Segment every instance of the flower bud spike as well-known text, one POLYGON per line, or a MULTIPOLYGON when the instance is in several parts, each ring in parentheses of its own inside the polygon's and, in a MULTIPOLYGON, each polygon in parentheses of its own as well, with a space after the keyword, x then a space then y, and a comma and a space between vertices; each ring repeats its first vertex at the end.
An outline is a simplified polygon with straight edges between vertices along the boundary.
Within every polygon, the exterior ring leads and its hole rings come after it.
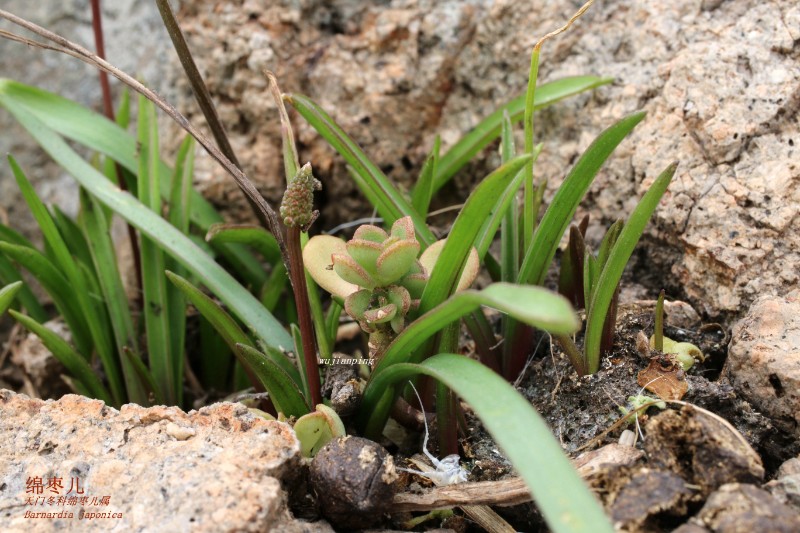
POLYGON ((321 189, 321 183, 313 175, 310 163, 307 163, 300 168, 295 176, 288 184, 280 208, 280 213, 285 225, 289 227, 297 227, 306 232, 318 215, 318 211, 313 211, 313 191, 321 189))

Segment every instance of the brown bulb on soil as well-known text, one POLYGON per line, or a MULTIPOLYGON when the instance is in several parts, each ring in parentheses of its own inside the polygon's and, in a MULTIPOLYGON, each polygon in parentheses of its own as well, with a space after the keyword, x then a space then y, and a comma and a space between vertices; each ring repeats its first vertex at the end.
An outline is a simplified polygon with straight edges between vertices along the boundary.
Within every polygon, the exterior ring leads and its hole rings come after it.
POLYGON ((384 448, 372 441, 360 437, 346 436, 331 441, 318 452, 311 465, 311 481, 313 489, 319 500, 323 515, 336 527, 351 530, 367 528, 380 522, 391 504, 396 490, 396 481, 398 477, 392 458, 384 448))

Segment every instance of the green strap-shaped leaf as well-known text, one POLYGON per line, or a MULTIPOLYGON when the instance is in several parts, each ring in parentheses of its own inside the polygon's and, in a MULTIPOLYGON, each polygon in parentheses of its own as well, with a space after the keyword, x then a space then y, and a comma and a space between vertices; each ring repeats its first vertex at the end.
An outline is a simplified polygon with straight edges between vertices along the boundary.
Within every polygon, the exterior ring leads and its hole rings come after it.
POLYGON ((588 312, 584 351, 590 374, 599 370, 600 347, 605 319, 615 291, 627 263, 649 220, 670 183, 678 165, 674 162, 662 172, 647 191, 636 207, 617 238, 616 242, 610 250, 607 262, 597 278, 588 312))
MULTIPOLYGON (((171 405, 180 405, 182 385, 177 378, 173 358, 180 356, 173 353, 173 345, 171 337, 169 300, 167 295, 166 264, 163 252, 158 242, 146 236, 140 238, 141 265, 143 296, 143 313, 146 330, 146 338, 149 367, 158 388, 166 400, 171 405)), ((138 126, 139 152, 138 193, 140 202, 159 216, 162 209, 160 189, 161 178, 158 155, 159 147, 154 104, 141 95, 139 101, 138 126)))
POLYGON ((71 254, 80 262, 88 266, 92 266, 92 260, 89 246, 79 226, 59 208, 53 205, 53 219, 71 254))
MULTIPOLYGON (((0 78, 0 104, 16 116, 15 109, 33 115, 40 123, 56 133, 112 158, 120 164, 125 172, 136 174, 138 170, 136 139, 121 126, 110 121, 102 115, 58 95, 11 80, 0 78)), ((208 201, 193 189, 190 220, 201 229, 205 231, 213 224, 223 220, 208 201)), ((247 268, 248 272, 255 271, 259 262, 241 246, 226 245, 218 248, 235 269, 247 268)), ((166 179, 161 182, 161 193, 164 198, 169 198, 170 186, 166 179)), ((161 162, 160 170, 164 176, 170 176, 170 169, 161 162)))
POLYGON ((97 275, 104 302, 107 308, 118 353, 121 359, 122 370, 127 392, 127 399, 140 405, 146 405, 148 396, 142 385, 140 377, 127 357, 123 357, 124 349, 129 349, 133 354, 138 354, 138 346, 133 318, 128 305, 128 301, 118 267, 116 254, 109 232, 109 226, 102 206, 81 189, 81 209, 79 215, 79 222, 86 236, 91 256, 97 275))
POLYGON ((501 166, 482 181, 467 200, 454 223, 447 240, 427 283, 420 302, 420 313, 426 312, 438 305, 454 293, 471 249, 476 243, 476 239, 484 222, 501 197, 503 192, 525 163, 532 158, 528 155, 523 155, 501 166))
MULTIPOLYGON (((476 310, 482 305, 496 309, 522 322, 555 334, 571 334, 578 330, 580 322, 568 301, 562 296, 540 287, 532 286, 523 286, 506 283, 495 283, 480 291, 467 290, 456 293, 445 302, 411 323, 403 330, 387 348, 374 370, 366 388, 368 391, 374 389, 376 377, 398 364, 414 361, 414 351, 444 327, 463 316, 476 310)), ((379 405, 367 403, 364 412, 382 428, 389 414, 391 402, 384 402, 379 405)), ((373 397, 381 397, 372 391, 373 397)))
MULTIPOLYGON (((166 276, 186 297, 211 324, 234 352, 237 344, 249 345, 253 343, 248 336, 228 313, 212 299, 203 293, 183 277, 168 271, 166 276)), ((294 380, 299 383, 300 377, 298 370, 284 354, 274 351, 270 351, 270 359, 294 380)))
MULTIPOLYGON (((434 193, 438 190, 469 161, 481 150, 499 137, 504 113, 508 113, 513 123, 519 122, 523 117, 525 106, 525 95, 521 95, 498 109, 482 121, 463 137, 440 158, 434 180, 434 193)), ((613 78, 602 78, 591 76, 578 76, 559 79, 536 87, 534 109, 541 109, 568 97, 612 82, 613 78)))
POLYGON ((199 247, 157 215, 142 205, 129 194, 121 191, 107 180, 104 175, 87 163, 55 133, 29 112, 22 108, 9 105, 0 89, 0 101, 31 134, 49 155, 70 173, 83 186, 102 203, 110 207, 132 225, 157 242, 190 272, 196 276, 220 298, 266 344, 279 349, 291 347, 291 338, 278 321, 264 309, 256 299, 199 247))
POLYGON ((2 316, 11 305, 19 291, 24 287, 24 283, 21 281, 17 281, 0 289, 0 316, 2 316))
MULTIPOLYGON (((192 181, 194 170, 194 153, 195 143, 193 137, 187 136, 182 143, 178 153, 172 179, 172 187, 168 207, 168 214, 170 223, 185 235, 189 234, 190 224, 192 181)), ((171 348, 173 369, 176 385, 182 386, 184 370, 184 357, 186 334, 186 304, 184 296, 175 286, 168 285, 166 290, 167 294, 171 348)), ((165 264, 167 268, 179 274, 187 275, 184 268, 172 258, 167 256, 165 264)))
POLYGON ((374 378, 375 386, 372 391, 365 392, 364 401, 368 406, 385 391, 418 374, 431 376, 443 383, 468 403, 524 480, 550 529, 557 533, 610 533, 614 530, 600 505, 574 469, 545 422, 525 398, 500 376, 476 361, 454 354, 439 354, 418 365, 405 363, 396 365, 374 378))
POLYGON ((251 346, 238 344, 236 352, 239 357, 256 375, 269 393, 275 407, 287 417, 292 416, 299 417, 311 411, 303 397, 295 381, 291 378, 271 359, 251 346))
MULTIPOLYGON (((104 317, 89 299, 89 288, 80 270, 79 264, 73 257, 48 210, 41 201, 24 173, 12 156, 8 156, 9 162, 21 192, 41 230, 54 267, 63 273, 69 285, 71 294, 70 299, 75 299, 81 315, 72 318, 75 322, 80 321, 84 323, 90 334, 93 346, 100 358, 108 377, 112 395, 118 403, 124 398, 124 390, 119 368, 114 354, 112 341, 104 317)), ((88 272, 88 278, 94 278, 94 272, 88 272)), ((90 355, 91 350, 85 351, 80 352, 90 355)), ((92 268, 91 262, 86 267, 92 268)))
POLYGON ((258 251, 268 263, 277 264, 281 259, 281 253, 277 242, 274 236, 262 227, 253 225, 242 225, 222 223, 211 225, 206 235, 206 241, 212 244, 227 243, 238 243, 246 245, 258 251))
POLYGON ((56 334, 29 317, 11 310, 10 314, 20 323, 39 337, 43 343, 66 368, 76 378, 83 384, 93 397, 103 401, 110 405, 120 405, 113 402, 111 396, 85 359, 72 348, 69 344, 56 334))
MULTIPOLYGON (((510 210, 512 203, 516 201, 516 197, 525 175, 524 171, 520 171, 508 185, 496 201, 496 205, 484 222, 477 237, 475 246, 478 252, 479 258, 483 261, 487 258, 486 254, 493 241, 497 231, 506 215, 510 210)), ((542 149, 541 143, 534 149, 532 160, 535 161, 542 149)))
POLYGON ((0 252, 0 284, 12 284, 18 282, 23 282, 21 289, 16 293, 16 297, 21 305, 26 309, 27 313, 39 322, 43 322, 47 320, 47 314, 30 289, 24 281, 21 275, 7 258, 0 252))
POLYGON ((429 207, 433 192, 434 177, 438 163, 441 143, 441 138, 437 135, 435 138, 433 147, 422 168, 419 178, 415 184, 412 193, 412 204, 415 210, 424 218, 428 216, 429 207))
POLYGON ((542 285, 544 279, 562 236, 569 225, 579 204, 602 165, 623 139, 646 115, 643 111, 624 118, 601 133, 586 150, 571 170, 558 190, 537 228, 525 254, 518 278, 519 283, 542 285))
POLYGON ((412 217, 418 238, 425 248, 436 240, 423 218, 391 183, 385 175, 366 155, 363 151, 320 106, 307 97, 299 94, 292 94, 283 96, 309 123, 345 160, 352 169, 352 174, 358 186, 376 208, 388 227, 398 219, 408 215, 412 217))
POLYGON ((59 312, 64 318, 72 333, 75 344, 79 352, 84 355, 87 359, 92 350, 92 342, 90 333, 85 323, 82 319, 82 311, 67 280, 44 254, 35 249, 11 244, 6 242, 0 242, 0 252, 12 260, 18 263, 31 273, 44 288, 51 297, 59 312))

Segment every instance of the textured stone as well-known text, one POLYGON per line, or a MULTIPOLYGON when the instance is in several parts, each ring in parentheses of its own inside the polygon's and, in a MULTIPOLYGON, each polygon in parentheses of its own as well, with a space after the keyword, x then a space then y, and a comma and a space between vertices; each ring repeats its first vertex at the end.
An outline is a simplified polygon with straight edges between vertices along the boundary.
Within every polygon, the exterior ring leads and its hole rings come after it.
POLYGON ((783 430, 800 437, 800 290, 795 290, 783 297, 763 297, 756 301, 746 316, 733 327, 727 365, 728 377, 738 393, 769 417, 783 430))
POLYGON ((650 419, 645 426, 647 437, 644 445, 650 467, 670 471, 679 475, 688 483, 697 486, 700 494, 707 495, 722 485, 735 482, 761 483, 765 474, 761 459, 738 432, 732 427, 702 411, 686 406, 679 412, 667 410, 650 419))
POLYGON ((73 395, 54 401, 35 400, 6 391, 0 391, 0 506, 0 520, 4 532, 57 531, 190 531, 194 532, 261 531, 291 523, 280 481, 294 466, 300 446, 289 425, 257 418, 241 405, 224 403, 185 413, 174 407, 143 408, 136 405, 124 405, 119 412, 100 402, 73 395), (73 512, 73 518, 24 518, 27 512, 73 512), (58 498, 74 496, 79 484, 89 501, 58 505, 58 498), (28 497, 56 498, 55 505, 28 505, 28 497), (43 489, 41 495, 26 493, 36 477, 42 478, 43 489), (120 513, 122 517, 88 520, 88 513, 120 513), (55 493, 48 488, 48 481, 60 477, 63 487, 55 493), (109 495, 109 505, 94 505, 92 498, 100 499, 109 495))
POLYGON ((779 501, 785 504, 792 506, 796 511, 800 512, 800 458, 793 458, 784 462, 780 467, 776 475, 776 478, 763 486, 774 497, 779 501))
POLYGON ((800 530, 800 515, 789 507, 780 503, 767 492, 752 485, 735 483, 725 485, 709 496, 705 504, 693 521, 698 522, 715 533, 749 533, 753 532, 792 533, 800 530))
POLYGON ((619 492, 609 510, 615 528, 625 531, 637 531, 652 515, 667 514, 682 516, 687 512, 687 502, 692 498, 692 492, 681 477, 673 473, 653 470, 643 468, 632 475, 630 480, 619 492))

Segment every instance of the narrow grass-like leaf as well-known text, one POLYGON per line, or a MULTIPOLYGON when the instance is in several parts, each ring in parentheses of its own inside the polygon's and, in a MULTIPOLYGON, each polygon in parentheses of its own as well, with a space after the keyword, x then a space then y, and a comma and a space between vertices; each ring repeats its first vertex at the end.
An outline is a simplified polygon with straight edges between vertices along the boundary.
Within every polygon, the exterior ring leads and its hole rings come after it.
POLYGON ((364 401, 367 406, 376 402, 384 390, 391 388, 418 374, 431 376, 443 383, 469 404, 528 486, 550 529, 556 533, 610 533, 614 530, 598 502, 576 472, 543 419, 533 408, 528 401, 500 376, 477 362, 456 354, 439 354, 420 364, 397 364, 374 378, 375 386, 369 397, 365 391, 364 401))
POLYGON ((592 295, 595 288, 596 281, 599 271, 597 260, 592 253, 588 245, 585 249, 585 253, 583 261, 583 279, 584 301, 587 306, 588 306, 592 299, 592 295))
MULTIPOLYGON (((85 323, 92 339, 92 343, 102 362, 108 377, 111 391, 116 401, 121 401, 124 397, 122 381, 106 322, 89 299, 89 292, 82 274, 77 263, 58 230, 50 213, 41 201, 25 175, 13 157, 9 155, 9 162, 21 192, 40 228, 55 268, 64 274, 71 291, 70 298, 76 301, 81 314, 80 320, 85 323)), ((76 337, 76 345, 81 346, 76 337)))
POLYGON ((18 263, 31 273, 49 294, 59 312, 64 318, 72 333, 75 344, 79 352, 88 358, 92 351, 92 342, 91 335, 83 318, 83 313, 67 280, 44 254, 35 249, 0 241, 0 251, 12 260, 18 263))
MULTIPOLYGON (((129 194, 121 191, 87 163, 56 134, 23 108, 5 105, 53 159, 74 176, 77 181, 102 203, 110 207, 118 214, 149 237, 157 242, 190 272, 197 277, 208 287, 266 344, 277 348, 291 346, 291 338, 276 319, 264 309, 256 299, 199 247, 156 214, 143 206, 129 194)), ((0 104, 4 103, 4 95, 0 84, 0 104)))
POLYGON ((343 306, 333 298, 326 314, 326 329, 327 335, 332 346, 336 344, 340 318, 343 310, 343 306))
MULTIPOLYGON (((199 367, 202 378, 202 382, 206 388, 212 388, 219 391, 230 390, 230 384, 229 377, 233 366, 237 361, 236 357, 223 337, 219 334, 214 326, 201 313, 198 318, 199 324, 199 345, 195 351, 191 352, 192 356, 199 355, 200 363, 191 368, 199 367)), ((251 385, 260 385, 260 381, 251 385)), ((246 383, 242 388, 247 387, 246 383)), ((242 368, 240 373, 244 373, 242 368)), ((245 376, 245 380, 250 379, 245 376)), ((233 390, 242 390, 236 388, 233 390)))
POLYGON ((301 386, 304 398, 309 399, 309 405, 313 404, 310 400, 311 396, 308 376, 308 372, 311 371, 318 372, 316 364, 314 368, 308 368, 306 361, 302 339, 302 334, 300 329, 295 322, 290 325, 290 330, 294 340, 294 347, 295 359, 299 367, 300 379, 298 382, 301 386))
MULTIPOLYGON (((512 282, 516 281, 520 258, 520 244, 517 230, 518 228, 519 208, 516 195, 519 189, 515 189, 509 207, 506 211, 501 226, 501 254, 500 258, 501 274, 501 281, 512 282)), ((510 161, 515 155, 515 151, 513 131, 511 120, 507 110, 504 111, 501 132, 501 158, 503 163, 510 161)))
MULTIPOLYGON (((168 206, 168 215, 170 223, 184 234, 188 235, 190 226, 192 180, 194 172, 194 154, 195 142, 192 136, 186 136, 179 149, 172 178, 171 191, 168 206)), ((174 379, 177 386, 182 387, 184 369, 184 358, 186 334, 186 303, 183 295, 177 288, 171 285, 167 285, 166 294, 169 316, 171 349, 174 379)), ((179 274, 187 275, 185 269, 172 258, 168 257, 164 262, 167 268, 179 274)))
POLYGON ((571 170, 558 190, 537 228, 525 255, 518 278, 518 283, 542 284, 561 238, 573 217, 578 205, 582 199, 601 166, 623 139, 646 115, 643 111, 624 118, 601 133, 586 150, 571 170))
POLYGON ((86 240, 80 227, 57 206, 53 206, 53 219, 59 231, 71 254, 80 262, 88 266, 92 266, 92 260, 89 245, 86 240))
POLYGON ((29 315, 39 322, 43 322, 47 320, 48 316, 44 309, 36 298, 28 285, 24 283, 22 276, 6 257, 0 251, 0 284, 8 285, 14 283, 23 282, 22 286, 19 290, 16 295, 17 300, 25 309, 29 315))
POLYGON ((431 274, 420 301, 419 313, 424 313, 443 302, 455 291, 463 269, 467 262, 470 251, 475 244, 484 221, 495 205, 497 200, 525 163, 530 160, 530 155, 523 155, 503 165, 489 175, 480 183, 467 200, 455 221, 442 251, 431 274))
POLYGON ((39 337, 47 349, 66 367, 68 371, 84 385, 93 397, 101 400, 110 405, 120 406, 120 402, 114 402, 111 396, 85 359, 79 354, 65 341, 59 336, 44 326, 29 317, 11 310, 10 314, 25 327, 39 337))
POLYGON ((114 246, 109 233, 109 225, 105 218, 105 212, 97 202, 81 189, 81 209, 79 215, 79 223, 85 233, 98 281, 109 316, 118 354, 120 355, 123 376, 127 392, 127 399, 144 406, 147 400, 147 393, 142 386, 141 378, 130 363, 129 358, 121 356, 126 348, 138 355, 138 346, 135 327, 118 267, 114 246))
POLYGON ((425 220, 390 182, 383 172, 373 163, 368 158, 361 148, 346 134, 324 110, 309 98, 298 94, 284 95, 284 97, 309 123, 345 160, 353 170, 352 174, 358 186, 380 213, 387 227, 403 216, 412 216, 418 240, 426 247, 433 243, 436 239, 426 224, 425 220))
POLYGON ((182 143, 177 154, 175 167, 172 175, 171 186, 168 208, 169 220, 171 224, 185 234, 189 232, 192 194, 192 179, 194 171, 194 156, 195 142, 191 136, 187 136, 182 143))
POLYGON ((270 313, 274 312, 280 299, 286 288, 289 281, 287 270, 282 261, 274 265, 267 282, 264 284, 260 298, 263 305, 270 313))
MULTIPOLYGON (((146 330, 146 338, 149 367, 159 390, 170 405, 179 405, 183 385, 177 381, 173 357, 178 357, 173 351, 170 326, 170 313, 165 273, 166 267, 164 255, 158 243, 149 237, 142 236, 140 242, 142 265, 143 313, 146 330)), ((161 179, 158 155, 158 139, 155 109, 152 103, 141 95, 139 99, 138 127, 139 153, 138 192, 140 202, 154 212, 160 214, 162 207, 160 188, 161 179)))
POLYGON ((608 229, 601 242, 598 252, 597 258, 600 269, 602 269, 606 263, 611 249, 615 243, 624 224, 623 220, 619 219, 608 229))
POLYGON ((2 316, 11 305, 19 291, 24 287, 24 283, 21 281, 17 281, 0 289, 0 316, 2 316))
MULTIPOLYGON (((500 108, 484 119, 445 153, 440 159, 434 179, 434 193, 438 190, 469 161, 480 151, 500 136, 503 117, 504 113, 508 113, 513 124, 523 119, 525 104, 525 95, 521 95, 500 108)), ((589 76, 578 76, 560 79, 540 85, 536 89, 534 108, 538 110, 570 96, 593 89, 599 86, 611 83, 614 79, 589 76)))
MULTIPOLYGON (((525 96, 525 106, 523 118, 524 128, 524 153, 532 153, 534 145, 534 102, 538 77, 540 47, 541 43, 537 43, 532 52, 527 89, 525 96)), ((523 169, 524 179, 524 192, 521 235, 522 237, 523 249, 527 249, 532 240, 537 215, 534 211, 534 199, 535 195, 533 169, 534 161, 530 161, 523 169)))
POLYGON ((241 360, 250 368, 259 379, 269 393, 271 399, 277 410, 288 417, 292 416, 299 417, 309 412, 310 409, 295 381, 288 376, 275 362, 259 351, 247 345, 239 344, 236 351, 241 360))
POLYGON ((259 226, 219 223, 211 226, 206 235, 206 241, 212 244, 227 243, 240 243, 248 246, 259 252, 267 262, 274 264, 278 263, 281 259, 280 249, 274 236, 265 229, 259 226))
MULTIPOLYGON (((496 233, 509 209, 514 201, 525 176, 523 171, 519 171, 505 189, 496 200, 495 208, 491 212, 484 222, 476 239, 476 248, 481 261, 483 261, 490 246, 494 240, 496 233)), ((534 148, 532 160, 535 161, 542 149, 541 144, 534 148)))
MULTIPOLYGON (((102 115, 58 95, 11 80, 0 78, 0 102, 35 138, 39 134, 30 127, 42 129, 42 126, 116 160, 128 174, 138 172, 136 141, 135 137, 102 115), (29 117, 25 122, 20 119, 22 113, 29 117), (32 114, 38 121, 29 120, 32 114)), ((205 231, 213 224, 223 220, 210 203, 193 189, 191 205, 191 222, 205 231)), ((259 263, 242 246, 226 245, 217 248, 236 269, 247 266, 250 270, 259 263)), ((169 198, 170 186, 167 180, 162 180, 161 191, 163 198, 169 198)), ((162 162, 159 169, 163 176, 170 176, 170 169, 162 162)), ((130 187, 131 192, 136 195, 136 187, 130 187)))
POLYGON ((35 248, 33 244, 26 238, 16 231, 9 227, 2 224, 0 224, 0 241, 9 242, 9 243, 30 248, 35 248))
POLYGON ((474 290, 460 291, 438 306, 409 324, 387 348, 372 374, 375 375, 397 363, 413 361, 413 351, 445 326, 482 306, 490 307, 509 315, 517 320, 555 334, 571 334, 578 330, 580 323, 572 307, 564 297, 546 289, 534 286, 522 286, 503 282, 492 284, 480 291, 474 290))
POLYGON ((126 346, 122 351, 123 364, 129 365, 133 370, 139 381, 139 385, 145 392, 146 402, 139 404, 143 406, 150 405, 162 405, 166 403, 165 398, 161 394, 150 371, 139 356, 126 346))
POLYGON ((419 177, 412 191, 412 205, 422 218, 427 218, 429 207, 433 192, 433 178, 435 174, 440 152, 441 140, 438 134, 435 138, 433 147, 423 166, 419 177))
POLYGON ((608 260, 598 277, 587 317, 587 324, 584 350, 590 374, 599 370, 600 346, 604 322, 612 299, 625 267, 649 220, 666 190, 676 170, 677 163, 673 163, 662 172, 650 187, 638 204, 623 228, 609 254, 608 260))
POLYGON ((656 305, 655 313, 654 336, 654 348, 659 351, 663 352, 663 332, 664 300, 665 292, 663 288, 659 293, 656 305))
POLYGON ((324 314, 318 288, 315 282, 309 273, 305 270, 306 283, 308 294, 309 305, 314 326, 314 331, 320 358, 328 360, 332 358, 333 345, 330 341, 326 331, 325 315, 324 314))
MULTIPOLYGON (((138 172, 136 139, 121 127, 100 114, 58 95, 10 79, 0 79, 0 102, 13 114, 12 107, 23 109, 37 118, 50 129, 93 150, 113 158, 129 171, 134 173, 138 172)), ((222 221, 209 202, 198 193, 194 191, 192 220, 205 230, 213 223, 222 221)), ((165 199, 169 197, 170 183, 164 179, 162 193, 165 199)), ((164 176, 170 175, 170 170, 162 162, 160 170, 164 176)))
MULTIPOLYGON (((251 339, 225 310, 211 298, 203 293, 183 277, 168 271, 166 276, 186 297, 211 324, 235 353, 237 344, 253 345, 251 339)), ((285 373, 298 382, 300 378, 297 369, 283 353, 270 351, 270 357, 276 365, 280 367, 285 373)))

